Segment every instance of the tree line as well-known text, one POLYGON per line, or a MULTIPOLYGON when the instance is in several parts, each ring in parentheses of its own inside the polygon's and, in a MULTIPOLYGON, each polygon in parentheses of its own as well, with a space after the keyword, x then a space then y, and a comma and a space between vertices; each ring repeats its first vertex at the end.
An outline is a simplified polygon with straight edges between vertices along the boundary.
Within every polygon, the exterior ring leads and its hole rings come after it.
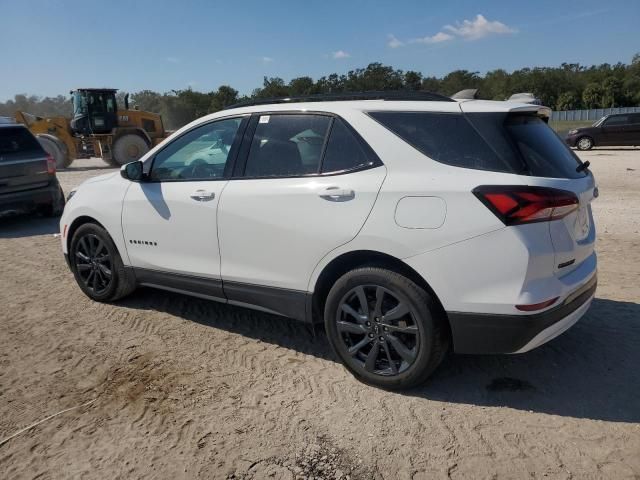
MULTIPOLYGON (((477 88, 481 99, 504 100, 514 93, 531 92, 545 104, 556 110, 563 110, 635 106, 640 105, 640 52, 633 57, 630 64, 619 63, 588 66, 564 63, 558 67, 523 68, 510 73, 502 69, 490 71, 484 75, 466 70, 456 70, 442 77, 426 76, 416 71, 405 71, 378 63, 371 63, 365 68, 359 68, 343 74, 334 73, 315 80, 308 76, 293 78, 288 82, 278 77, 264 77, 262 86, 252 91, 250 95, 241 95, 232 86, 224 85, 212 92, 200 92, 189 89, 162 93, 146 90, 130 94, 130 103, 140 109, 161 114, 167 128, 172 129, 177 128, 199 117, 222 109, 230 105, 253 99, 360 91, 391 90, 425 90, 450 95, 467 88, 477 88)), ((40 116, 71 115, 71 105, 68 97, 61 95, 54 97, 41 97, 34 95, 18 94, 12 99, 0 104, 0 115, 11 115, 18 109, 40 116)), ((118 104, 123 108, 124 92, 119 92, 118 104)))

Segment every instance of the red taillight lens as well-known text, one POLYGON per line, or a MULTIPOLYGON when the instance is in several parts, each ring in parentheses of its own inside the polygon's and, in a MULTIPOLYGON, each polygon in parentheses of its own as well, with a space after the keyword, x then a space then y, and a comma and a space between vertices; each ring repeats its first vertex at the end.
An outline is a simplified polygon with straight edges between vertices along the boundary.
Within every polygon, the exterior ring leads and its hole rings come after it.
POLYGON ((543 309, 548 307, 552 305, 557 301, 559 297, 556 297, 540 303, 535 304, 531 304, 517 305, 515 306, 517 310, 524 311, 535 311, 543 309))
POLYGON ((472 190, 476 197, 507 225, 511 225, 555 220, 562 218, 578 208, 579 200, 574 193, 567 191, 545 187, 513 186, 481 186, 472 190))
POLYGON ((53 175, 56 173, 56 164, 55 160, 51 155, 47 155, 47 170, 48 174, 53 175))

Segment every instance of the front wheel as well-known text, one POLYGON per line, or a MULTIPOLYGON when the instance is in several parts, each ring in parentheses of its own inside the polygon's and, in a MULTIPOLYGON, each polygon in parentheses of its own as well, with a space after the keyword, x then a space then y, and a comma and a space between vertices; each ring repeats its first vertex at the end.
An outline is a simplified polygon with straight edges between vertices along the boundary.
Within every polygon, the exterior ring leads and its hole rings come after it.
POLYGON ((358 378, 370 384, 389 389, 397 389, 414 387, 424 382, 440 363, 447 349, 448 343, 443 322, 432 298, 426 291, 409 279, 395 272, 380 268, 366 267, 348 272, 335 283, 327 298, 324 315, 326 332, 332 347, 348 369, 358 378))
POLYGON ((138 160, 149 151, 149 147, 144 139, 138 135, 134 134, 125 134, 115 140, 113 148, 113 159, 117 165, 121 166, 133 161, 138 160))
POLYGON ((586 137, 582 137, 577 141, 577 145, 578 149, 582 151, 589 150, 594 146, 593 141, 590 137, 584 136, 586 137))
POLYGON ((73 236, 69 251, 69 258, 71 267, 78 285, 85 294, 94 300, 102 302, 114 301, 127 295, 135 289, 135 281, 125 268, 116 247, 108 233, 100 225, 89 223, 79 226, 73 236))

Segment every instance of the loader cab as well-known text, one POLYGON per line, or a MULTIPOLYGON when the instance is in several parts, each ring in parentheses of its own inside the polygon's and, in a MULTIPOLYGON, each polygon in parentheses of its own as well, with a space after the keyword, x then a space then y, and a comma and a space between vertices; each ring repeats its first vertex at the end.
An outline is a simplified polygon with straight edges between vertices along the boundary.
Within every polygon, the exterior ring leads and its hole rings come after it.
POLYGON ((74 133, 80 135, 103 134, 111 133, 112 130, 118 126, 118 119, 116 99, 116 89, 77 89, 70 92, 72 97, 73 111, 73 117, 71 121, 71 128, 74 133))

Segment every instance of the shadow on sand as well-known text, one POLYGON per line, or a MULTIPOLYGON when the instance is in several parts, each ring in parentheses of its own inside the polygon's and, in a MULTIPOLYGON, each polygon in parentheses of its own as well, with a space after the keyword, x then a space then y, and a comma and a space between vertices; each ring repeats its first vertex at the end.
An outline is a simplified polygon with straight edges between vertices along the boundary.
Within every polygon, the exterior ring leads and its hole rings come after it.
MULTIPOLYGON (((484 406, 499 406, 563 416, 621 422, 640 422, 640 305, 635 303, 596 299, 583 319, 569 331, 553 341, 529 353, 517 355, 501 355, 473 356, 449 355, 427 384, 403 394, 434 400, 484 406)), ((336 360, 321 329, 314 335, 310 326, 287 319, 232 306, 149 289, 142 289, 121 303, 125 307, 163 311, 205 325, 233 332, 325 359, 336 360)))
POLYGON ((18 238, 59 233, 59 217, 51 218, 43 217, 36 214, 23 214, 19 215, 15 215, 0 217, 0 238, 18 238))

